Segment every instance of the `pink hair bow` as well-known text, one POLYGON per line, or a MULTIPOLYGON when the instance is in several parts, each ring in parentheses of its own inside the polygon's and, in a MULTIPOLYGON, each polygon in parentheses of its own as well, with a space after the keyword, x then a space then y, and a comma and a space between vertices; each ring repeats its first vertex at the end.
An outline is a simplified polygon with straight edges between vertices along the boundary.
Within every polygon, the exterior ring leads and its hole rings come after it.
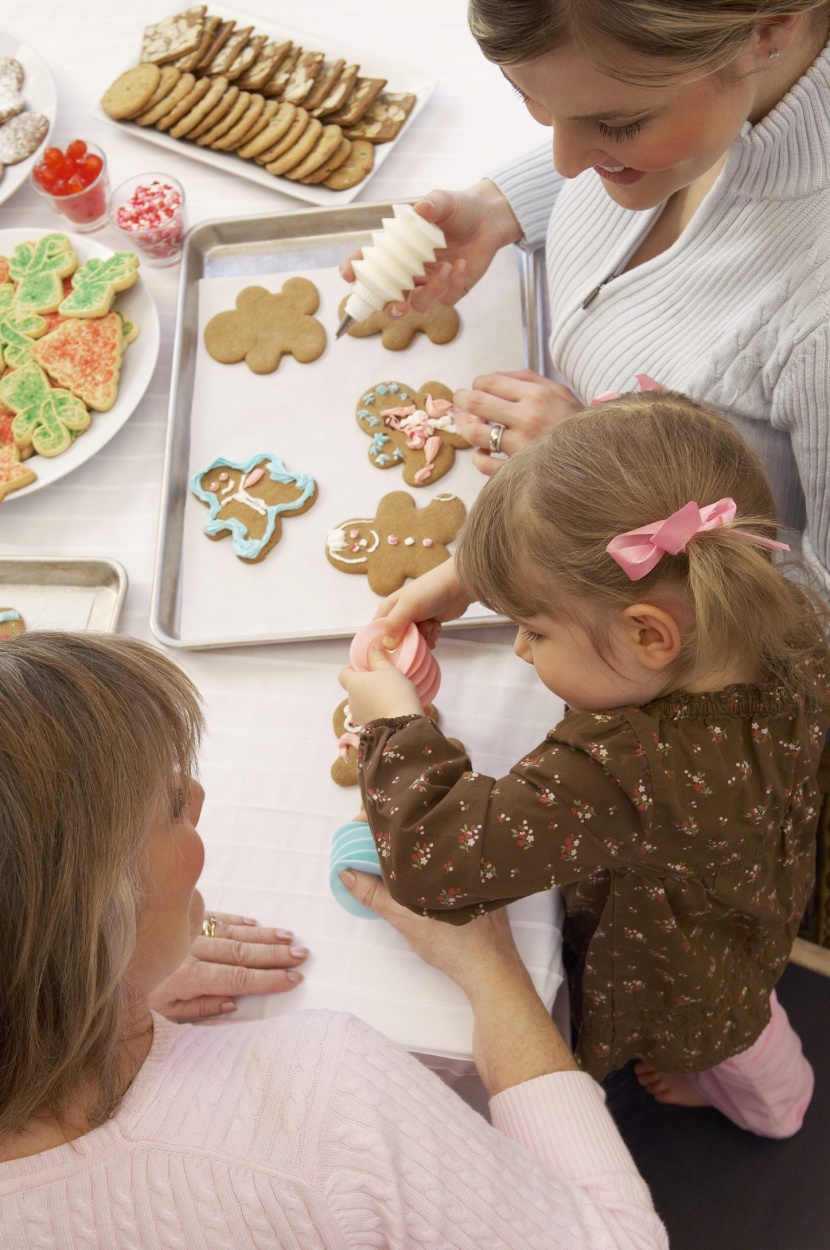
MULTIPOLYGON (((690 502, 666 519, 618 535, 606 546, 606 551, 633 582, 646 576, 666 553, 675 555, 684 551, 688 542, 697 535, 717 528, 734 520, 737 509, 734 499, 725 498, 702 508, 695 502, 690 502)), ((754 545, 773 550, 790 550, 788 545, 747 531, 735 530, 735 536, 754 545)))
MULTIPOLYGON (((640 392, 651 391, 660 391, 664 390, 663 386, 646 374, 642 373, 634 375, 638 384, 640 392)), ((621 394, 616 392, 607 391, 597 395, 590 401, 592 406, 596 406, 605 402, 616 400, 621 398, 621 394)))

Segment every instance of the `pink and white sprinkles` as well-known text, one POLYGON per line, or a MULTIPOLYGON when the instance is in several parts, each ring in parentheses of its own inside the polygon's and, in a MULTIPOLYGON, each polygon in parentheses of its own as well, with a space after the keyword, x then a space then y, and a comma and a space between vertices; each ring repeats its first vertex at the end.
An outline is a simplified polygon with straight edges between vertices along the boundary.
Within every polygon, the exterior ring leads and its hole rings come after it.
MULTIPOLYGON (((415 624, 409 624, 398 647, 385 653, 388 659, 413 682, 425 711, 429 707, 438 691, 441 679, 439 666, 425 639, 415 624)), ((370 666, 369 657, 373 646, 381 641, 387 631, 388 623, 386 617, 372 621, 361 629, 352 641, 350 649, 350 663, 356 671, 368 671, 370 666)))
POLYGON ((129 199, 117 209, 115 217, 116 223, 121 229, 135 235, 135 243, 150 256, 157 259, 168 259, 181 252, 184 233, 183 199, 181 193, 169 183, 154 179, 146 184, 138 186, 129 199))
POLYGON ((435 399, 427 394, 425 401, 425 410, 418 410, 415 404, 382 410, 381 415, 388 426, 405 431, 407 447, 424 450, 426 463, 415 475, 415 482, 421 486, 432 474, 435 460, 444 442, 435 432, 436 428, 456 432, 452 417, 453 405, 449 400, 435 399))

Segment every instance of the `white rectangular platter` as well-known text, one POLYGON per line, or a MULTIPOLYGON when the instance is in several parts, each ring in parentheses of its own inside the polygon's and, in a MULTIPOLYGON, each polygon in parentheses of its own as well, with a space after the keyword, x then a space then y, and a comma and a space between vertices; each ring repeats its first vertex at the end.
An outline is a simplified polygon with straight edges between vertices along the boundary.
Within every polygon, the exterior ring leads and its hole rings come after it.
MULTIPOLYGON (((349 203, 364 190, 372 175, 384 162, 393 148, 404 139, 409 128, 416 120, 437 85, 437 79, 388 58, 366 53, 346 45, 331 42, 323 35, 300 30, 280 22, 272 22, 221 4, 221 17, 236 20, 238 27, 253 25, 257 33, 275 40, 290 39, 307 50, 323 52, 327 59, 344 58, 348 64, 359 64, 361 76, 387 79, 387 90, 396 93, 413 93, 416 101, 400 132, 392 142, 375 145, 374 169, 364 180, 348 190, 334 191, 320 185, 305 186, 283 177, 276 177, 252 160, 244 160, 231 153, 216 152, 170 136, 149 126, 143 127, 131 122, 115 121, 107 116, 96 102, 91 114, 106 124, 127 130, 130 134, 180 155, 184 155, 227 173, 235 175, 309 203, 324 206, 337 206, 349 203)), ((142 32, 137 29, 134 56, 126 58, 120 70, 114 70, 112 78, 138 62, 142 32)), ((110 83, 102 81, 97 96, 102 95, 110 83)))

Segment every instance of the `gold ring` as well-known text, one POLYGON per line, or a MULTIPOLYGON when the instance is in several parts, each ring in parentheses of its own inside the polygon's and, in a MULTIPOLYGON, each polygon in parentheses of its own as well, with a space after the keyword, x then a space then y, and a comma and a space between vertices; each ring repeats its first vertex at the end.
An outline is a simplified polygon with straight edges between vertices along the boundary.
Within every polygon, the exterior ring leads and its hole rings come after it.
POLYGON ((215 934, 217 922, 217 918, 213 913, 205 916, 202 925, 201 932, 203 936, 212 938, 215 934))
POLYGON ((491 428, 489 440, 489 449, 491 453, 499 454, 501 450, 501 443, 502 437, 505 431, 505 426, 502 424, 494 424, 491 428))

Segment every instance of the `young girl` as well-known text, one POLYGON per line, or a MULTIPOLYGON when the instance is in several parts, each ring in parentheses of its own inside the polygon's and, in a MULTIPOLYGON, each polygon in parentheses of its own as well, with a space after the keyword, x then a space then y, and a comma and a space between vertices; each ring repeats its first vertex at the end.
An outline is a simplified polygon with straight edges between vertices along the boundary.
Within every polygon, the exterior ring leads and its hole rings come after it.
POLYGON ((828 721, 827 653, 812 600, 773 563, 776 523, 772 495, 759 461, 725 420, 676 393, 629 394, 577 415, 510 459, 485 487, 459 537, 456 558, 381 607, 399 628, 407 619, 450 618, 475 597, 519 623, 515 650, 568 705, 567 716, 499 781, 481 775, 421 712, 413 687, 380 655, 369 673, 343 673, 353 717, 363 725, 359 779, 386 880, 395 899, 435 917, 460 923, 506 901, 557 885, 564 891, 578 1059, 598 1078, 636 1056, 646 1061, 639 1074, 664 1100, 714 1103, 738 1124, 773 1137, 796 1132, 812 1092, 812 1073, 772 991, 787 961, 813 880, 816 789, 814 776, 828 721))

